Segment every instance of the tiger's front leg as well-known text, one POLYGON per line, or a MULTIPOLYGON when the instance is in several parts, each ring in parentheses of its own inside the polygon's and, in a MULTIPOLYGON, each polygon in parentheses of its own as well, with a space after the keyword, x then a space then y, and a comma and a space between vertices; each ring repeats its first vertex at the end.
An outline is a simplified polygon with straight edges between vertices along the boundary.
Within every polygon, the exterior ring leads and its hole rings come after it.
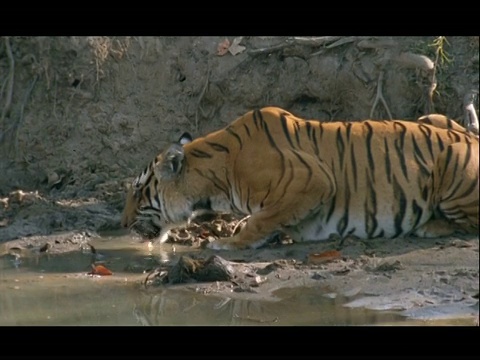
POLYGON ((254 249, 258 248, 266 243, 271 235, 278 229, 277 221, 270 223, 264 218, 263 214, 255 214, 250 217, 243 228, 235 236, 224 238, 220 238, 207 245, 207 247, 216 250, 237 250, 250 248, 254 249))
MULTIPOLYGON (((336 191, 336 187, 333 175, 328 166, 311 155, 302 153, 302 161, 298 161, 298 154, 291 157, 290 164, 297 164, 288 169, 273 191, 268 191, 268 196, 265 197, 265 192, 257 191, 257 199, 263 199, 261 209, 251 215, 239 233, 229 238, 221 238, 208 244, 209 248, 217 250, 231 250, 251 248, 257 248, 266 243, 272 234, 286 226, 296 225, 313 212, 318 210, 332 199, 336 191)), ((277 179, 269 179, 268 183, 275 183, 277 179)), ((289 160, 288 153, 284 157, 289 160)))

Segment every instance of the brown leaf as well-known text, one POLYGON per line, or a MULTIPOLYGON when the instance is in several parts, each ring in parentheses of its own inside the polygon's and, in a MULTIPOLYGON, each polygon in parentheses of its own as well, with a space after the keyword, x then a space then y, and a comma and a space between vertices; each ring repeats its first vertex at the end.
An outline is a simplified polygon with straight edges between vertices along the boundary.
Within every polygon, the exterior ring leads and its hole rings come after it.
POLYGON ((39 250, 39 252, 47 252, 50 248, 52 246, 48 243, 44 244, 39 250))
POLYGON ((224 40, 224 41, 218 44, 217 49, 217 54, 218 56, 222 56, 226 54, 228 52, 230 45, 230 41, 227 39, 224 40))
POLYGON ((4 218, 6 219, 0 220, 0 227, 5 227, 7 226, 9 222, 8 219, 4 218))
POLYGON ((339 251, 333 250, 329 250, 331 251, 326 251, 319 253, 312 253, 308 255, 308 263, 313 264, 320 264, 328 262, 333 260, 338 259, 341 257, 341 253, 339 251))
POLYGON ((92 271, 87 275, 98 275, 103 276, 112 275, 113 273, 108 269, 102 265, 96 265, 92 264, 92 271))

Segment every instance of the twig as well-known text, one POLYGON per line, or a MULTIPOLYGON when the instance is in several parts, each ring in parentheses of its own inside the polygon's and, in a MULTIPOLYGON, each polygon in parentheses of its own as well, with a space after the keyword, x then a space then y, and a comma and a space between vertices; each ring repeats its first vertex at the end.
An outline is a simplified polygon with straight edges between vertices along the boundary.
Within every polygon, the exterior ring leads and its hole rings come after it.
POLYGON ((38 79, 38 75, 35 75, 30 86, 27 90, 25 94, 24 99, 21 106, 19 118, 16 125, 15 134, 15 154, 18 154, 18 131, 23 121, 24 113, 24 109, 32 91, 38 79))
POLYGON ((267 54, 295 45, 299 45, 315 47, 323 46, 323 45, 334 42, 338 42, 338 44, 335 43, 327 46, 327 48, 338 46, 344 43, 355 41, 357 37, 351 37, 343 38, 340 36, 324 36, 322 37, 290 37, 284 40, 284 42, 270 47, 254 49, 247 51, 248 55, 255 56, 261 54, 267 54))
POLYGON ((2 111, 0 122, 2 125, 6 115, 9 112, 11 104, 13 92, 14 78, 14 73, 15 61, 12 52, 8 35, 5 39, 5 46, 7 54, 9 61, 9 70, 8 85, 9 83, 7 95, 4 107, 2 111))
POLYGON ((200 106, 201 108, 201 103, 208 87, 210 74, 210 66, 208 66, 206 80, 203 88, 199 96, 198 103, 197 101, 197 106, 195 114, 195 129, 197 132, 198 128, 198 113, 200 106))
POLYGON ((249 50, 247 52, 248 55, 254 56, 262 54, 268 54, 285 48, 289 46, 293 45, 293 40, 289 38, 290 39, 286 39, 284 43, 265 48, 261 48, 249 50))
POLYGON ((244 317, 234 313, 232 317, 237 318, 241 320, 245 320, 258 323, 274 323, 278 322, 279 318, 278 317, 274 317, 273 319, 266 320, 264 319, 251 317, 249 316, 244 317))
POLYGON ((329 49, 352 42, 358 39, 358 37, 343 37, 333 43, 326 46, 327 49, 329 49))
POLYGON ((301 45, 316 46, 321 46, 338 40, 342 38, 341 36, 324 36, 320 37, 295 37, 293 38, 294 42, 301 45))
POLYGON ((247 220, 250 216, 251 215, 248 215, 238 221, 236 225, 234 227, 232 231, 232 236, 234 235, 239 225, 247 220))
POLYGON ((373 117, 374 111, 380 100, 385 108, 390 119, 391 120, 393 119, 388 106, 383 96, 382 90, 383 84, 382 86, 384 73, 385 72, 381 71, 378 78, 377 87, 377 91, 375 99, 371 109, 370 116, 371 120, 373 117))

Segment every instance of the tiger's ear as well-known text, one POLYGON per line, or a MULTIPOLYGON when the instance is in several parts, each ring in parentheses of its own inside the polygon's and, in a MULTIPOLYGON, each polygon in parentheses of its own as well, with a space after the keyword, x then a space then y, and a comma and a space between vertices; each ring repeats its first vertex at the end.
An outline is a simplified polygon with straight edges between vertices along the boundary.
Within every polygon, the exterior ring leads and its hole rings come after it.
POLYGON ((186 132, 184 132, 180 137, 178 141, 179 144, 184 145, 193 141, 193 139, 190 133, 186 132))
POLYGON ((181 171, 184 159, 184 150, 181 144, 171 144, 164 152, 162 157, 160 161, 155 164, 154 169, 154 174, 160 182, 162 180, 167 180, 167 181, 175 179, 181 171))

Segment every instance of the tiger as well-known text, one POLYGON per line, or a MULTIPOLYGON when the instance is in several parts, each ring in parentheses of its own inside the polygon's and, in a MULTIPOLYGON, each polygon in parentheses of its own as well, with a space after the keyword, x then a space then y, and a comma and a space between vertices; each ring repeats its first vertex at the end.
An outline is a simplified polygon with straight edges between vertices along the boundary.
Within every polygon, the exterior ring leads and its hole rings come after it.
POLYGON ((236 235, 211 241, 207 247, 217 250, 255 249, 263 245, 276 234, 287 234, 294 242, 318 241, 351 236, 360 239, 408 237, 429 238, 447 236, 456 233, 470 234, 478 232, 479 188, 479 137, 444 115, 434 114, 423 116, 416 121, 400 120, 324 121, 302 119, 281 108, 266 107, 247 112, 224 128, 195 139, 186 133, 156 156, 134 180, 127 194, 120 224, 148 239, 160 238, 160 242, 165 242, 169 230, 189 222, 198 211, 224 212, 248 216, 246 223, 236 235))

